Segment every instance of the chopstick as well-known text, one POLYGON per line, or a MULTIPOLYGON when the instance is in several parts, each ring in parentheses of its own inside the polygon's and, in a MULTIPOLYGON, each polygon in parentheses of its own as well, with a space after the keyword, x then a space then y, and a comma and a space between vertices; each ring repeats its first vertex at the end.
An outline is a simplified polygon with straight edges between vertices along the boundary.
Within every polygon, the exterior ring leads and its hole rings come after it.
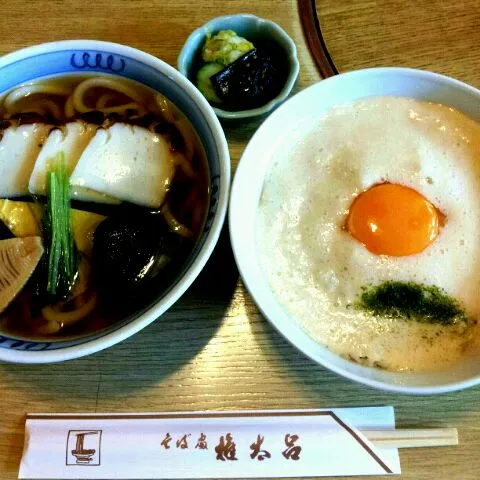
POLYGON ((366 430, 361 432, 376 446, 381 447, 408 448, 428 447, 449 446, 458 445, 458 433, 456 428, 433 428, 431 429, 409 429, 387 430, 366 430))

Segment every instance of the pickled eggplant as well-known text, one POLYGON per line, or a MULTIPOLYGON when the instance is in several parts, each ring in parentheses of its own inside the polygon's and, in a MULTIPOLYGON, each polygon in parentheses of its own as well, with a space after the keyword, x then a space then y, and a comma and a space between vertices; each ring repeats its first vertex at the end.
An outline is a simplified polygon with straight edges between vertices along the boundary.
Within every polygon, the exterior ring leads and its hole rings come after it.
POLYGON ((217 95, 222 101, 225 107, 232 109, 245 109, 256 108, 266 104, 279 94, 285 83, 287 75, 287 67, 282 55, 281 49, 275 44, 271 42, 259 43, 257 47, 245 54, 210 78, 213 87, 217 95))

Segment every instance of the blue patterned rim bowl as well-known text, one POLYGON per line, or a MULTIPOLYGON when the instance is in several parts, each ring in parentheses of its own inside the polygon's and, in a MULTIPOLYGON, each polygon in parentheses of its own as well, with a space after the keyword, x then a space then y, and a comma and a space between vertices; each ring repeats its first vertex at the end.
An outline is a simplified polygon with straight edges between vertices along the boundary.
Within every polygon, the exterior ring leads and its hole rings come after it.
POLYGON ((227 143, 221 126, 212 108, 190 81, 165 62, 146 53, 130 47, 112 43, 88 40, 70 40, 43 44, 26 48, 0 57, 0 94, 19 84, 42 78, 96 72, 108 75, 116 75, 140 82, 161 93, 175 104, 188 118, 196 130, 206 152, 210 177, 210 201, 206 224, 199 240, 177 280, 143 311, 102 331, 67 340, 49 341, 39 341, 12 337, 0 333, 0 360, 21 363, 44 363, 62 361, 87 355, 111 346, 131 336, 155 320, 176 302, 197 277, 213 250, 225 218, 230 180, 230 161, 227 143))

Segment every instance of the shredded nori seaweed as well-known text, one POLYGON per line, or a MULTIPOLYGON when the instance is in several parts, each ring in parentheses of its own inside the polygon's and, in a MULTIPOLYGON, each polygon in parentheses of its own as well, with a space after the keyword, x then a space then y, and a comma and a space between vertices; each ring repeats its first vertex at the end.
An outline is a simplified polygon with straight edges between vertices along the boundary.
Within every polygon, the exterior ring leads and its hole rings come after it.
POLYGON ((364 287, 360 299, 355 305, 355 307, 369 312, 377 316, 381 315, 394 318, 409 319, 427 323, 435 323, 445 325, 451 325, 467 321, 466 315, 459 302, 437 286, 427 286, 413 282, 388 281, 379 285, 364 287))

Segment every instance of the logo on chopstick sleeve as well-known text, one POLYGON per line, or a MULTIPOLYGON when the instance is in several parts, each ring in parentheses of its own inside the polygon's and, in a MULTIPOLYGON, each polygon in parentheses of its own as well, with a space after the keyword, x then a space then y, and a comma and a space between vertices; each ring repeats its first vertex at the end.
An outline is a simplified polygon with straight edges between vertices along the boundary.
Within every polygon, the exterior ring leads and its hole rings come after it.
POLYGON ((101 463, 101 442, 102 430, 70 430, 68 433, 66 445, 66 466, 99 466, 101 463))

